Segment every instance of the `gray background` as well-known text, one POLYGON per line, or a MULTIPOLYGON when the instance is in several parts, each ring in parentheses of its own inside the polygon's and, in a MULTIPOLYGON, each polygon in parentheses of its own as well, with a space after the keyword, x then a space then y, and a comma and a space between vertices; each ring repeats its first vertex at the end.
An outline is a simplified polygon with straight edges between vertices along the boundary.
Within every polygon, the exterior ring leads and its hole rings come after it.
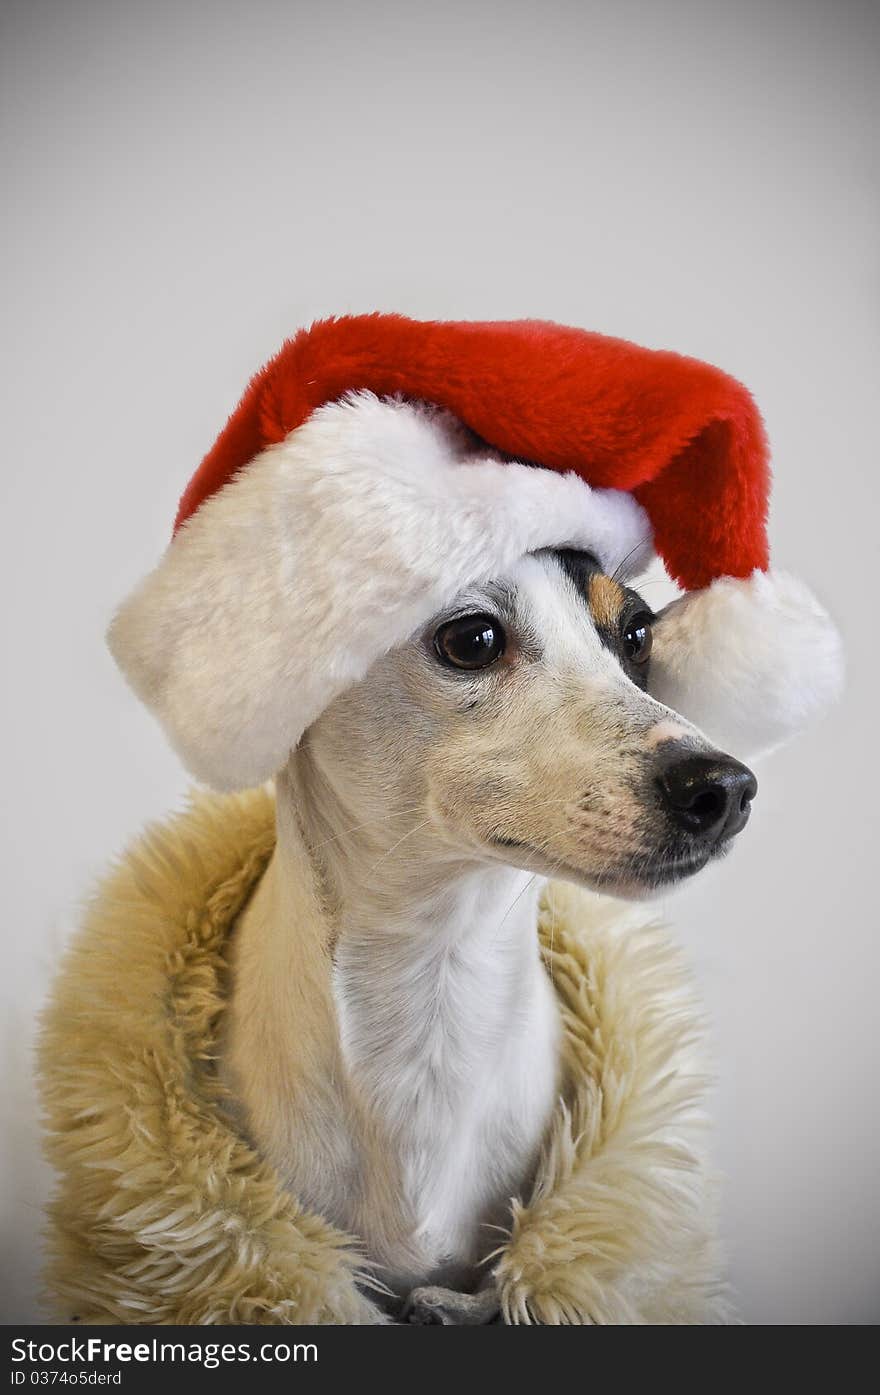
POLYGON ((426 317, 550 317, 709 358, 747 381, 765 412, 775 455, 774 559, 808 578, 836 614, 847 636, 850 670, 847 701, 822 726, 764 765, 754 820, 733 857, 667 901, 696 965, 710 1011, 718 1069, 717 1154, 725 1172, 724 1227, 743 1316, 754 1323, 838 1323, 880 1319, 880 1160, 877 1025, 877 465, 878 8, 872 4, 618 0, 613 3, 316 3, 7 3, 2 6, 3 316, 3 707, 4 1066, 0 1312, 7 1321, 33 1316, 40 1211, 46 1188, 28 1079, 32 1017, 87 886, 144 821, 180 803, 187 781, 151 720, 128 693, 102 646, 108 611, 166 545, 177 496, 254 370, 294 328, 318 314, 384 308, 426 317))

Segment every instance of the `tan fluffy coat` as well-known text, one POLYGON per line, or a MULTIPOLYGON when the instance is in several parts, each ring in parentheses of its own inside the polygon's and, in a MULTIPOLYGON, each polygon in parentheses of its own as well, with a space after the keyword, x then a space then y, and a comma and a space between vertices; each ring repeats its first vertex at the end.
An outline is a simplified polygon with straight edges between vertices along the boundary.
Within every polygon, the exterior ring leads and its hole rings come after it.
MULTIPOLYGON (((382 1274, 370 1273, 356 1241, 300 1207, 229 1121, 215 1070, 217 1039, 224 1008, 228 935, 271 858, 275 838, 273 797, 261 790, 241 796, 199 797, 188 812, 146 835, 101 887, 66 959, 44 1021, 39 1071, 59 1189, 51 1210, 48 1287, 56 1317, 87 1322, 152 1323, 370 1323, 387 1321, 375 1300, 382 1274)), ((507 1323, 717 1323, 731 1320, 718 1268, 699 1107, 705 1081, 692 1064, 701 1024, 680 958, 662 930, 631 908, 556 883, 545 893, 538 930, 563 1017, 565 1085, 530 1196, 512 1199, 509 1227, 491 1261, 507 1323)))

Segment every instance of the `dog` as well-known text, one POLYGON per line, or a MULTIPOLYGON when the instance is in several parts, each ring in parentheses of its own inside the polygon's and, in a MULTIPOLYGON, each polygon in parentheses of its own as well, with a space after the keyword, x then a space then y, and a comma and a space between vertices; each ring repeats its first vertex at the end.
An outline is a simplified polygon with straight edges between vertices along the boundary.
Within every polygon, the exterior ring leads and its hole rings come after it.
POLYGON ((559 1089, 561 1025, 554 993, 539 958, 536 909, 545 878, 562 878, 599 893, 638 899, 692 875, 726 852, 746 823, 757 786, 753 773, 649 693, 653 613, 643 598, 585 552, 546 549, 523 557, 503 575, 465 590, 410 639, 375 662, 365 678, 336 697, 307 731, 276 780, 278 841, 272 863, 237 925, 230 952, 230 983, 220 1070, 240 1126, 301 1202, 361 1240, 386 1289, 389 1314, 413 1322, 490 1322, 499 1308, 484 1266, 514 1196, 526 1190, 559 1089), (304 844, 333 928, 330 986, 319 979, 293 929, 304 844))
POLYGON ((291 339, 254 379, 182 496, 169 549, 119 609, 107 636, 117 662, 192 774, 219 790, 242 790, 275 778, 278 844, 223 950, 228 971, 217 1058, 235 1125, 301 1205, 355 1239, 387 1291, 387 1316, 417 1321, 491 1322, 499 1309, 485 1263, 537 1170, 568 1041, 539 953, 537 917, 544 879, 562 877, 596 892, 636 899, 693 874, 727 849, 746 822, 757 787, 752 772, 711 743, 751 756, 774 748, 835 698, 842 674, 839 636, 805 585, 769 568, 767 443, 753 401, 738 383, 697 362, 543 322, 428 324, 382 315, 325 320, 291 339), (656 617, 631 584, 654 550, 684 592, 656 617))

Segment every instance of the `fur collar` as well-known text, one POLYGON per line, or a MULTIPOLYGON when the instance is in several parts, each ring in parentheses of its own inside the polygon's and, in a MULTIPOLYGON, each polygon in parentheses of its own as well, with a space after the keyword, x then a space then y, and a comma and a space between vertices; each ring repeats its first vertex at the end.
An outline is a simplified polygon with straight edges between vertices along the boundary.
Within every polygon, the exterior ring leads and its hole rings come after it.
MULTIPOLYGON (((377 1285, 352 1238, 300 1208, 229 1122, 213 1066, 223 1009, 227 935, 267 865, 275 842, 272 794, 257 790, 241 796, 198 796, 188 811, 148 833, 101 886, 66 957, 43 1023, 39 1071, 48 1128, 48 1153, 60 1177, 51 1212, 48 1287, 60 1319, 128 1323, 369 1323, 385 1321, 374 1301, 377 1285)), ((690 1059, 702 1025, 679 955, 645 913, 556 883, 544 894, 538 931, 564 1018, 565 1086, 531 1195, 512 1201, 510 1226, 492 1260, 507 1323, 724 1323, 731 1318, 718 1271, 711 1197, 703 1156, 699 1107, 705 1083, 690 1059)))

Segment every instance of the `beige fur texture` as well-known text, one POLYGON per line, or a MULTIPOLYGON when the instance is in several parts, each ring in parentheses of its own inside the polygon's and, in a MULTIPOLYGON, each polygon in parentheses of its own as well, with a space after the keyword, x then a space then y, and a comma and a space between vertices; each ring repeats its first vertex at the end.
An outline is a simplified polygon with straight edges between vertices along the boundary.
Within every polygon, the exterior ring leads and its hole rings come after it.
MULTIPOLYGON (((235 796, 198 796, 189 811, 147 834, 99 889, 84 926, 68 953, 44 1019, 39 1066, 51 1158, 60 1178, 51 1210, 47 1280, 53 1314, 61 1320, 113 1323, 380 1323, 388 1320, 377 1302, 382 1273, 370 1273, 356 1241, 300 1207, 234 1128, 214 1069, 223 1015, 229 933, 267 866, 276 840, 272 794, 259 791, 235 796)), ((719 1275, 710 1184, 705 1169, 700 1106, 705 1080, 693 1061, 702 1026, 680 956, 645 911, 556 884, 545 894, 538 928, 564 1025, 564 1087, 530 1195, 512 1199, 509 1228, 491 1259, 506 1323, 709 1324, 732 1320, 719 1275)))

